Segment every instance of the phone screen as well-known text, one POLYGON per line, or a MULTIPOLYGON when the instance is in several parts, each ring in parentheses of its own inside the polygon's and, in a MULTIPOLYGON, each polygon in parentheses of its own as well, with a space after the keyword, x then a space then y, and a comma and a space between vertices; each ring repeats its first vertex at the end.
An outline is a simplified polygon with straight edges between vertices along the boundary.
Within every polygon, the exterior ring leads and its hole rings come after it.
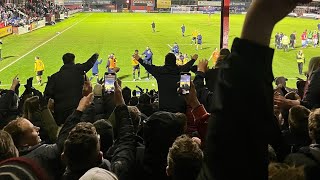
POLYGON ((116 79, 116 75, 112 73, 106 73, 105 76, 105 84, 104 82, 106 92, 114 92, 115 86, 114 88, 114 83, 116 79))
POLYGON ((180 87, 182 90, 182 94, 188 94, 190 89, 191 74, 189 73, 181 73, 180 78, 180 87))

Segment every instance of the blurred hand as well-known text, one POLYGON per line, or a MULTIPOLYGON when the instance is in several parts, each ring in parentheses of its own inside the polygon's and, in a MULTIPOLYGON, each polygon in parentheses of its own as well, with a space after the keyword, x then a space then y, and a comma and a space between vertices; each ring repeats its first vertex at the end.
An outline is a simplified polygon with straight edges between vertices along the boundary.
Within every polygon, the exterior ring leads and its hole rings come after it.
POLYGON ((263 18, 265 19, 263 20, 270 20, 275 24, 285 17, 295 8, 298 3, 305 3, 313 1, 311 0, 256 0, 254 1, 253 1, 250 7, 250 10, 256 12, 257 12, 260 14, 262 13, 267 16, 263 18))
POLYGON ((10 89, 11 90, 15 91, 16 87, 20 84, 20 81, 17 74, 12 81, 12 85, 10 89))
POLYGON ((198 54, 194 54, 192 57, 192 59, 197 60, 198 58, 198 54))
POLYGON ((122 90, 118 82, 119 81, 115 81, 114 85, 115 87, 114 97, 115 99, 115 104, 116 106, 125 105, 125 104, 122 94, 122 90))
POLYGON ((280 109, 285 109, 290 108, 289 101, 290 100, 288 100, 284 97, 277 94, 275 94, 274 97, 274 102, 275 108, 280 109))
POLYGON ((204 73, 209 69, 208 66, 208 60, 204 59, 202 60, 200 60, 197 67, 197 71, 203 72, 204 73))
POLYGON ((92 89, 92 85, 88 78, 86 76, 86 79, 85 79, 82 92, 83 96, 85 96, 89 95, 92 91, 93 87, 92 89))
POLYGON ((93 93, 91 93, 87 96, 84 96, 80 101, 78 105, 77 110, 82 112, 92 103, 93 99, 93 93))
POLYGON ((201 139, 197 137, 192 137, 192 140, 200 146, 201 146, 201 139))
POLYGON ((192 110, 193 109, 199 106, 200 104, 199 100, 198 102, 197 94, 193 83, 191 80, 190 86, 191 84, 189 94, 187 94, 186 93, 185 98, 187 105, 191 106, 192 110))

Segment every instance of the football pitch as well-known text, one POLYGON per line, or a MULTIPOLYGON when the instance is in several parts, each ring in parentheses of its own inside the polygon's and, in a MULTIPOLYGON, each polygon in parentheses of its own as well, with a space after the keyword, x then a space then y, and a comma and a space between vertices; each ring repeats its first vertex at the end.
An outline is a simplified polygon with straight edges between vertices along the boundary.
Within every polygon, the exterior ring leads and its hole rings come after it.
MULTIPOLYGON (((45 69, 42 81, 46 81, 46 77, 58 71, 63 64, 61 58, 64 53, 69 52, 74 53, 76 57, 76 62, 84 62, 95 52, 100 54, 99 59, 103 59, 103 63, 99 67, 100 77, 106 70, 107 58, 109 54, 114 53, 118 61, 118 65, 121 69, 117 75, 122 79, 123 85, 134 89, 137 84, 143 88, 157 88, 155 79, 146 80, 145 68, 141 67, 141 76, 142 80, 137 81, 133 81, 132 73, 131 56, 136 48, 142 53, 148 45, 154 54, 152 62, 156 65, 163 65, 164 61, 164 57, 169 51, 173 43, 177 42, 180 47, 180 51, 189 55, 197 53, 200 59, 209 58, 214 48, 219 47, 220 15, 212 15, 211 17, 203 14, 164 14, 160 13, 154 14, 112 13, 79 13, 53 26, 47 26, 43 28, 24 35, 13 35, 2 38, 3 43, 2 56, 4 58, 0 63, 0 80, 2 83, 0 88, 9 88, 13 77, 18 74, 22 84, 25 84, 28 77, 35 76, 34 67, 34 57, 38 56, 44 61, 45 69), (197 30, 203 35, 203 49, 197 51, 194 45, 191 45, 191 34, 193 30, 197 30), (180 26, 185 23, 186 29, 185 37, 182 37, 180 26), (152 33, 151 24, 153 20, 156 24, 156 32, 152 33)), ((284 52, 281 50, 276 50, 273 62, 273 68, 275 76, 282 75, 290 79, 288 83, 290 87, 295 87, 295 77, 305 78, 298 74, 298 69, 295 57, 297 52, 301 46, 300 35, 306 29, 315 30, 319 21, 311 19, 286 18, 277 25, 274 34, 277 32, 282 32, 289 36, 293 31, 297 31, 297 49, 284 52)), ((231 15, 230 20, 229 47, 234 39, 240 35, 244 19, 244 15, 231 15)), ((320 56, 320 48, 314 48, 310 46, 304 50, 306 61, 304 68, 306 72, 308 63, 311 57, 316 56, 320 56)), ((45 86, 35 85, 36 88, 43 90, 45 86)), ((274 47, 274 38, 272 38, 270 47, 274 47)), ((91 77, 91 70, 87 75, 91 77)), ((33 83, 36 84, 35 78, 33 83)))

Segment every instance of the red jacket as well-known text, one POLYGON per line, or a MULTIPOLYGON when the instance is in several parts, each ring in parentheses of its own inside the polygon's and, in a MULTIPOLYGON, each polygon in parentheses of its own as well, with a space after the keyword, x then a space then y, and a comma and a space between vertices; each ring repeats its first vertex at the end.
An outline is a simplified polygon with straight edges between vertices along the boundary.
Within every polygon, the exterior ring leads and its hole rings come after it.
POLYGON ((204 144, 205 138, 207 133, 208 121, 210 115, 205 109, 203 105, 201 105, 194 109, 191 109, 191 107, 188 107, 186 113, 188 121, 187 122, 187 133, 190 134, 193 132, 197 131, 203 144, 204 144))

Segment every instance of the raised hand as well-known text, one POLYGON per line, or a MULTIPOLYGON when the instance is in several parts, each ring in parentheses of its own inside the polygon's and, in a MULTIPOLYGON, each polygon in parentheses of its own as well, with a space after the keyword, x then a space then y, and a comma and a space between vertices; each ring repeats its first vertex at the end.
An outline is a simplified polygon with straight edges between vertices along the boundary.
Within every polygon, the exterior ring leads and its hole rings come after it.
POLYGON ((197 71, 199 71, 205 73, 208 69, 208 60, 204 59, 202 60, 200 60, 197 67, 197 71))
POLYGON ((93 99, 93 93, 91 93, 87 96, 84 96, 80 101, 78 105, 77 110, 82 112, 92 103, 93 99))

